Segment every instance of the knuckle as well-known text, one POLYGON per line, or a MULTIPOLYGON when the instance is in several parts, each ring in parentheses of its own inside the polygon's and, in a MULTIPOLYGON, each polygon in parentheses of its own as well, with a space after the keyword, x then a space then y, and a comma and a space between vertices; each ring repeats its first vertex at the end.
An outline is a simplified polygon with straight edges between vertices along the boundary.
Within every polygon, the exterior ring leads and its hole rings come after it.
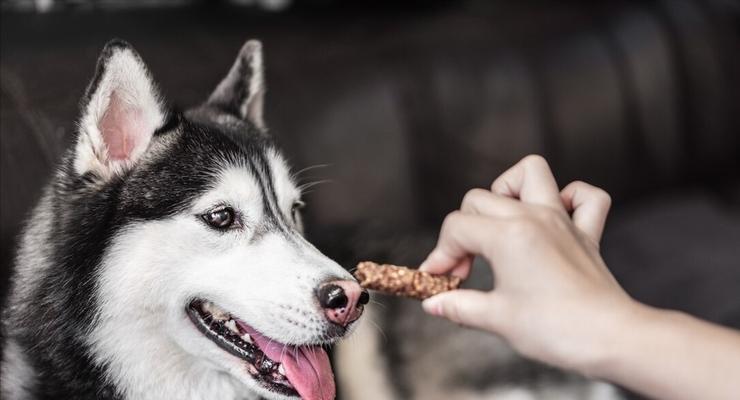
POLYGON ((577 191, 581 192, 595 201, 604 206, 609 207, 612 203, 612 198, 608 192, 601 188, 583 181, 577 180, 568 185, 570 190, 574 192, 577 191))
POLYGON ((468 191, 464 196, 462 202, 463 205, 470 205, 478 202, 488 191, 480 188, 475 188, 468 191))
POLYGON ((549 165, 544 157, 538 154, 531 154, 524 157, 521 162, 524 166, 540 169, 545 168, 549 169, 549 165))
POLYGON ((590 187, 591 185, 581 180, 576 180, 567 185, 572 189, 582 189, 590 187))
POLYGON ((607 207, 610 207, 612 203, 612 198, 610 194, 604 190, 600 188, 596 187, 594 187, 594 196, 598 199, 601 204, 607 207))
POLYGON ((448 229, 452 226, 456 225, 462 215, 462 211, 456 210, 454 211, 449 213, 444 219, 442 224, 443 230, 448 227, 448 229))

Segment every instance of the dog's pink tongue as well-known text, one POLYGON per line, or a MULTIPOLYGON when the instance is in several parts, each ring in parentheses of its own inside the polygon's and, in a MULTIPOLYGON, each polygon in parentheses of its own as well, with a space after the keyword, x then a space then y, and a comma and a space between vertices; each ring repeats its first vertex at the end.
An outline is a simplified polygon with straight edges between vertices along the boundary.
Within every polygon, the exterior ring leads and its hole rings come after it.
POLYGON ((336 393, 335 383, 328 355, 321 346, 303 346, 284 349, 284 346, 258 334, 253 336, 261 350, 271 359, 282 363, 285 370, 285 374, 287 378, 299 394, 303 400, 334 400, 336 393))
POLYGON ((297 354, 293 357, 286 358, 283 363, 286 372, 286 376, 304 400, 334 400, 336 391, 334 379, 329 359, 326 352, 323 348, 316 346, 302 346, 297 348, 297 354))

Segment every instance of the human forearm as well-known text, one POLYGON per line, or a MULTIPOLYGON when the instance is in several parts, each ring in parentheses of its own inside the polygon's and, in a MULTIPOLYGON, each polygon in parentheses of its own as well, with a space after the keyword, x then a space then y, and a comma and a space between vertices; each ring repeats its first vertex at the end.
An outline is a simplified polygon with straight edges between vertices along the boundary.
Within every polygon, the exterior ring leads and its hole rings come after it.
POLYGON ((653 398, 677 400, 684 399, 734 399, 740 392, 740 332, 709 323, 680 312, 661 310, 634 303, 625 314, 620 327, 607 335, 610 343, 584 372, 588 374, 619 384, 653 398))

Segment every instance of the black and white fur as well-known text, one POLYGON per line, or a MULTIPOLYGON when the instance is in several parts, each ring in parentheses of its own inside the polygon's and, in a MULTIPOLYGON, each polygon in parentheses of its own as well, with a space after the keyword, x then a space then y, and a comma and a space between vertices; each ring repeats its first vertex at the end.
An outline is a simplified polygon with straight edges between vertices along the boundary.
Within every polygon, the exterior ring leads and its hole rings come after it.
POLYGON ((289 344, 327 344, 342 336, 328 327, 314 299, 316 285, 329 279, 351 279, 351 275, 304 240, 297 206, 301 204, 300 193, 280 152, 266 131, 262 110, 264 91, 261 44, 254 40, 246 43, 228 74, 203 104, 180 114, 167 108, 140 56, 124 41, 112 41, 104 48, 93 79, 82 101, 78 135, 30 218, 21 241, 9 299, 3 315, 4 347, 1 382, 3 399, 221 399, 290 398, 264 389, 246 375, 240 362, 197 331, 183 310, 193 296, 205 296, 242 318, 265 335, 289 344), (207 225, 200 216, 220 206, 232 207, 239 222, 237 227, 220 232, 207 225))

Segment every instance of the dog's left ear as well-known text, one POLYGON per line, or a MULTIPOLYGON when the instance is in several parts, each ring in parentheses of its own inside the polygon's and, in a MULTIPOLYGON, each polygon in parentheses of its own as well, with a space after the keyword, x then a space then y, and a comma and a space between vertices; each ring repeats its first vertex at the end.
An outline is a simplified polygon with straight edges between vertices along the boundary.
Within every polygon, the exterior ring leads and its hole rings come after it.
POLYGON ((79 132, 75 149, 74 169, 80 176, 90 172, 106 180, 131 168, 147 149, 155 131, 164 124, 166 112, 160 101, 159 93, 144 63, 134 49, 126 41, 114 40, 106 44, 99 58, 95 75, 88 87, 81 103, 82 114, 79 123, 79 132))
POLYGON ((227 75, 218 85, 209 98, 206 104, 250 122, 260 130, 264 130, 265 126, 263 118, 263 108, 265 88, 264 81, 262 46, 259 40, 250 40, 243 45, 234 64, 227 75))

